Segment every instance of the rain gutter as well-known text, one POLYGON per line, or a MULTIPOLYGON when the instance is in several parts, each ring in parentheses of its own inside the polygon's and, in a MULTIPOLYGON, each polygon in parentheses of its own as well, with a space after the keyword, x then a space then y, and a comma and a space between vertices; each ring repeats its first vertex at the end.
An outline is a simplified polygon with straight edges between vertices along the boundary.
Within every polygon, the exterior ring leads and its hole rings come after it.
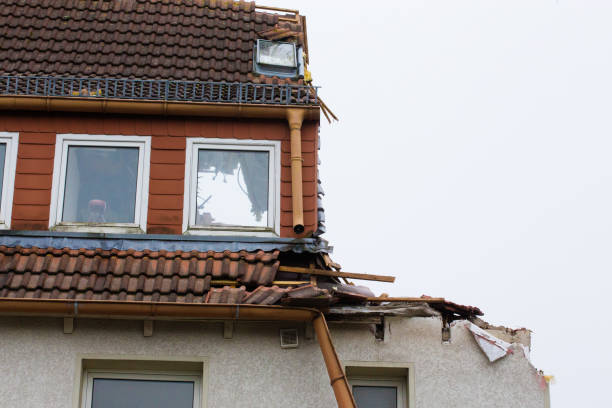
POLYGON ((213 304, 182 304, 166 302, 143 302, 45 299, 28 299, 0 298, 0 315, 18 315, 41 316, 129 319, 147 318, 186 320, 216 319, 227 320, 312 322, 318 340, 338 406, 338 408, 357 408, 350 387, 339 359, 334 348, 329 330, 322 312, 316 309, 267 305, 213 304))
POLYGON ((272 105, 233 103, 182 102, 178 101, 150 100, 116 99, 97 98, 88 97, 80 98, 74 97, 66 98, 62 97, 34 96, 0 96, 0 110, 52 111, 102 113, 115 114, 137 114, 148 115, 214 117, 243 118, 272 119, 286 119, 289 111, 300 112, 305 120, 319 120, 319 105, 314 105, 303 106, 278 104, 272 105))

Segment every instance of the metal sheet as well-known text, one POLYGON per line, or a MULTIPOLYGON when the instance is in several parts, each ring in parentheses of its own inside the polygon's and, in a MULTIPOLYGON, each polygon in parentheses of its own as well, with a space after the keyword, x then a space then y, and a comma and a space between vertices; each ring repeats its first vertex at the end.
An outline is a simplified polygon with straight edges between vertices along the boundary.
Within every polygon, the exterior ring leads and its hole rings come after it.
POLYGON ((75 249, 79 248, 92 249, 100 248, 106 250, 114 249, 123 250, 133 249, 139 251, 148 249, 154 251, 162 250, 171 251, 210 251, 220 252, 228 250, 233 252, 243 250, 251 252, 256 250, 271 251, 276 249, 284 252, 307 253, 331 253, 333 249, 325 240, 309 238, 302 239, 239 237, 165 235, 155 234, 105 234, 66 232, 36 231, 3 231, 0 237, 0 244, 9 247, 70 248, 75 249))

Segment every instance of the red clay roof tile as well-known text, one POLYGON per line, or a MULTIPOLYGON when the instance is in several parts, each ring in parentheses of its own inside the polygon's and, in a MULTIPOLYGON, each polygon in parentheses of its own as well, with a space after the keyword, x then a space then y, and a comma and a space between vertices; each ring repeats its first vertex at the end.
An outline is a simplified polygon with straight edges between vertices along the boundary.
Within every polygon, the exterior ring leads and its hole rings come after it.
POLYGON ((179 0, 163 1, 142 0, 120 1, 75 1, 60 0, 41 3, 37 0, 24 0, 17 3, 10 0, 0 0, 0 74, 19 75, 54 75, 156 79, 235 81, 248 82, 261 76, 252 74, 253 47, 257 38, 304 40, 303 25, 280 21, 278 15, 256 11, 254 3, 236 1, 231 3, 211 0, 179 0))
MULTIPOLYGON (((279 251, 250 253, 245 251, 235 252, 199 252, 135 251, 40 248, 11 248, 0 245, 0 297, 23 297, 67 299, 109 299, 156 300, 202 302, 209 298, 216 303, 240 303, 246 295, 246 287, 211 289, 211 279, 234 280, 254 288, 271 283, 276 276, 279 264, 278 259, 279 251)), ((284 292, 274 289, 267 298, 262 297, 262 301, 277 301, 284 292)))

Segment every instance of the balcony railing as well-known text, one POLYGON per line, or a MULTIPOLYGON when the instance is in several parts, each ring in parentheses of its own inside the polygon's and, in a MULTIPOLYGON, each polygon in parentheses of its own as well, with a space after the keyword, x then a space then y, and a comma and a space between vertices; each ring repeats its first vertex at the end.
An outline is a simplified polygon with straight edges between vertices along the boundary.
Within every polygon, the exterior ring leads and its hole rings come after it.
POLYGON ((125 79, 113 78, 92 78, 37 76, 24 76, 2 75, 0 79, 0 96, 29 96, 95 98, 132 100, 152 100, 186 102, 202 102, 277 105, 318 105, 318 87, 300 85, 199 81, 125 79))

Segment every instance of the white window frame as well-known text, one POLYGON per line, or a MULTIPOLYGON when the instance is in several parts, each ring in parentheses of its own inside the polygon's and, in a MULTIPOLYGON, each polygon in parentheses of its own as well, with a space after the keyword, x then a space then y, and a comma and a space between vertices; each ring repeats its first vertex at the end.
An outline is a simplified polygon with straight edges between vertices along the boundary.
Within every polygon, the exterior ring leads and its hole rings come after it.
POLYGON ((49 223, 49 228, 60 231, 73 231, 111 233, 142 233, 146 232, 149 188, 151 136, 101 135, 78 134, 58 134, 56 138, 56 144, 53 173, 52 193, 49 223), (62 221, 68 149, 71 146, 110 147, 139 147, 138 171, 134 223, 101 223, 97 224, 78 222, 66 222, 62 221))
POLYGON ((14 185, 16 173, 17 156, 19 140, 19 134, 11 132, 0 132, 0 143, 6 144, 4 163, 1 197, 0 208, 0 229, 9 229, 11 222, 13 202, 14 185))
POLYGON ((349 383, 352 391, 353 386, 387 387, 395 387, 397 390, 397 408, 407 408, 406 389, 406 379, 398 377, 349 377, 349 383))
POLYGON ((194 382, 193 408, 202 408, 202 376, 192 372, 172 372, 164 371, 160 372, 154 371, 108 370, 88 369, 83 372, 84 377, 82 395, 82 408, 92 408, 93 386, 93 381, 95 378, 116 379, 141 380, 168 381, 190 381, 194 382))
POLYGON ((183 233, 195 235, 245 235, 261 237, 276 237, 280 235, 280 197, 281 145, 280 141, 243 139, 199 138, 187 138, 186 148, 185 179, 183 218, 183 233), (268 222, 267 227, 246 227, 235 226, 231 227, 201 226, 195 225, 196 216, 195 212, 196 204, 197 177, 198 153, 199 149, 254 151, 265 151, 269 153, 268 216, 268 222))
POLYGON ((358 385, 368 385, 373 386, 380 385, 385 386, 379 382, 383 381, 399 382, 403 393, 402 402, 398 407, 405 408, 413 408, 416 406, 415 395, 415 364, 411 362, 385 361, 353 361, 349 360, 343 362, 344 367, 351 389, 353 384, 358 385), (368 384, 360 384, 355 382, 368 381, 368 384))

